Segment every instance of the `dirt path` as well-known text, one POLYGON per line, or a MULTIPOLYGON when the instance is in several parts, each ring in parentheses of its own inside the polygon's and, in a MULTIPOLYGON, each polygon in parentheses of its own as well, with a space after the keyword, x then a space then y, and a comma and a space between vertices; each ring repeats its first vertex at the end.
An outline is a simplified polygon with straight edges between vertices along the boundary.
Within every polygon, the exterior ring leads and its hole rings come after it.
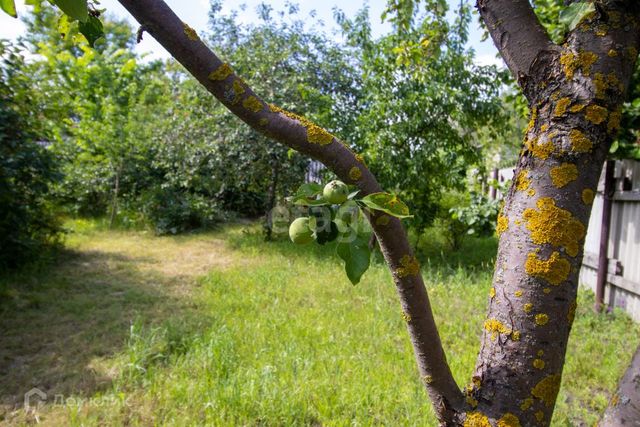
POLYGON ((34 386, 51 396, 58 395, 90 396, 109 386, 114 375, 111 358, 126 345, 132 323, 136 321, 146 324, 158 323, 171 316, 185 315, 197 308, 193 295, 198 286, 198 278, 212 270, 223 269, 234 261, 234 256, 220 235, 213 233, 174 237, 156 237, 142 233, 92 232, 70 236, 66 251, 60 256, 55 265, 40 273, 11 278, 8 295, 0 303, 0 423, 13 421, 21 412, 25 393, 34 386))

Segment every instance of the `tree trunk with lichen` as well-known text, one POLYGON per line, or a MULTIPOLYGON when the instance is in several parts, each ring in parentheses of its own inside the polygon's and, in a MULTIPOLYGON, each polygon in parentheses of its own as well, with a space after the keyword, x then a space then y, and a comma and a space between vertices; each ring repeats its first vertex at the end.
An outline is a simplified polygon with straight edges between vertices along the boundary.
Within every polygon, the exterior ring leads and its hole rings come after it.
POLYGON ((585 235, 595 191, 605 157, 620 123, 622 101, 635 64, 639 40, 638 11, 633 2, 608 1, 600 3, 596 12, 586 17, 568 36, 564 46, 553 45, 541 29, 527 1, 486 0, 479 2, 478 7, 495 41, 529 101, 531 117, 513 182, 498 220, 500 242, 480 351, 472 382, 465 390, 469 407, 465 425, 549 425, 560 384, 567 343, 576 308, 576 296, 585 235), (525 36, 528 32, 536 33, 538 38, 525 36), (502 8, 509 8, 513 15, 506 14, 502 8), (512 33, 520 30, 520 38, 512 33))

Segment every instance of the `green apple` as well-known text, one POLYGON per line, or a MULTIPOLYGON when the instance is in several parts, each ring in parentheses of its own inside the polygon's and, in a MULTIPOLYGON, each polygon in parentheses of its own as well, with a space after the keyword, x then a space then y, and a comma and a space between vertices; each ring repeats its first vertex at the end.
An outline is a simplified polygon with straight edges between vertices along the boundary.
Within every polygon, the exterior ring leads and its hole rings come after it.
POLYGON ((349 194, 349 190, 347 185, 341 181, 337 180, 333 180, 326 185, 323 190, 323 198, 331 204, 341 204, 345 202, 349 194))
POLYGON ((292 242, 298 244, 306 244, 311 243, 314 239, 313 232, 310 228, 309 223, 309 217, 301 217, 294 220, 291 224, 289 228, 289 235, 292 242))

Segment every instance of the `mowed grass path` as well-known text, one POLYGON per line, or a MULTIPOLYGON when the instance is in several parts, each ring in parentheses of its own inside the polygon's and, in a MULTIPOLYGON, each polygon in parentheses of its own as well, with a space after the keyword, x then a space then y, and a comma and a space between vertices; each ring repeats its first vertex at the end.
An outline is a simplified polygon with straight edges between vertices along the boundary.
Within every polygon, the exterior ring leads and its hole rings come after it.
MULTIPOLYGON (((19 425, 39 422, 45 425, 339 425, 437 425, 419 378, 390 275, 382 263, 375 264, 357 287, 350 285, 331 247, 297 247, 286 241, 263 243, 258 227, 235 225, 220 231, 174 237, 156 237, 138 232, 107 232, 77 222, 67 244, 69 249, 55 265, 37 274, 23 274, 2 280, 0 337, 0 424, 19 425), (68 405, 55 405, 52 398, 35 414, 26 414, 21 407, 24 392, 36 385, 50 396, 64 394, 68 405)), ((594 425, 639 341, 640 329, 621 314, 598 317, 591 313, 591 295, 582 291, 553 425, 594 425)), ((491 241, 470 241, 461 253, 436 255, 423 269, 453 373, 461 386, 470 380, 477 352, 491 275, 490 260, 496 244, 491 241), (463 258, 477 265, 461 267, 454 264, 463 258)))

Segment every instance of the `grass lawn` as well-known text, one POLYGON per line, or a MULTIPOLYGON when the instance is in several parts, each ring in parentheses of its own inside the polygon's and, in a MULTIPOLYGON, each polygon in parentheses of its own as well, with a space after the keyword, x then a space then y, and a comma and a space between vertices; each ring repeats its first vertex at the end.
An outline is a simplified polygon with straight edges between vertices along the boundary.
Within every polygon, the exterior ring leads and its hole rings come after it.
MULTIPOLYGON (((437 425, 420 381, 390 274, 380 262, 372 267, 357 287, 350 285, 331 247, 297 247, 287 241, 264 243, 256 226, 229 226, 220 231, 173 237, 156 237, 140 232, 103 231, 89 223, 75 221, 64 252, 55 264, 36 273, 22 273, 0 280, 0 424, 89 425, 437 425), (34 414, 22 410, 23 393, 35 386, 48 393, 47 403, 34 414), (53 404, 56 393, 65 396, 67 405, 53 404)), ((592 295, 582 291, 553 424, 559 426, 594 425, 640 340, 640 328, 620 313, 598 317, 591 312, 592 295)), ((434 238, 423 238, 422 252, 430 257, 423 269, 448 357, 458 383, 463 386, 470 378, 474 366, 490 283, 495 240, 469 240, 459 253, 444 253, 434 238)))

